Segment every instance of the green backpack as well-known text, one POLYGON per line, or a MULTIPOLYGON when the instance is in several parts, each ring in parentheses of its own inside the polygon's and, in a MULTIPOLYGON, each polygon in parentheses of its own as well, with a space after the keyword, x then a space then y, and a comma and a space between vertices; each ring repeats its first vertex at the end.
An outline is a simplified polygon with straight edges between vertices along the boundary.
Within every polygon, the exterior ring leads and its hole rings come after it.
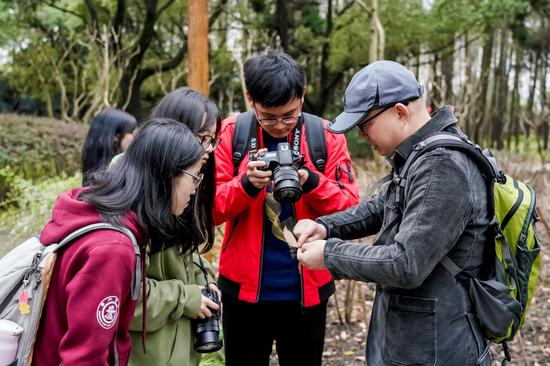
POLYGON ((399 175, 393 178, 401 183, 397 185, 396 200, 398 204, 403 203, 403 189, 409 169, 416 160, 425 153, 441 147, 458 150, 464 153, 477 164, 488 185, 489 209, 494 215, 490 228, 494 236, 494 255, 487 260, 494 260, 491 274, 486 278, 476 278, 465 273, 448 257, 443 258, 442 265, 456 277, 466 278, 470 297, 475 309, 475 313, 487 339, 495 343, 502 343, 505 351, 506 359, 511 360, 505 341, 511 340, 524 323, 526 315, 534 295, 541 264, 540 243, 534 225, 539 219, 535 209, 536 199, 533 189, 526 184, 504 174, 497 166, 496 161, 489 150, 482 150, 471 142, 463 135, 447 132, 437 132, 416 145, 399 175))

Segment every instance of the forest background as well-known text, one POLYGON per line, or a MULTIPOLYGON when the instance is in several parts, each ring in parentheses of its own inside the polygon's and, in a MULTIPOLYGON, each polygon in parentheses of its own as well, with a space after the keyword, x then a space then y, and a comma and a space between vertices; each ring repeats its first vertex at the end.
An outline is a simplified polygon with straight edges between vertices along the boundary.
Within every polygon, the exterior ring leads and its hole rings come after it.
MULTIPOLYGON (((397 60, 413 70, 426 90, 426 101, 433 111, 445 105, 453 105, 463 130, 480 145, 494 149, 503 167, 535 187, 543 217, 550 217, 550 168, 549 161, 550 108, 548 101, 550 53, 550 0, 255 0, 216 0, 208 2, 209 94, 226 116, 246 109, 243 96, 242 62, 249 56, 271 49, 284 50, 304 65, 308 78, 308 91, 303 110, 333 119, 342 109, 344 89, 354 73, 369 62, 381 59, 397 60)), ((80 184, 80 150, 90 119, 104 107, 124 108, 143 121, 152 107, 165 93, 187 83, 188 67, 189 3, 182 0, 0 0, 0 217, 0 256, 21 239, 37 233, 47 218, 53 201, 62 190, 80 184)), ((331 299, 325 363, 332 366, 361 364, 373 286, 341 280, 338 295, 331 299)), ((514 342, 514 365, 550 364, 550 272, 543 268, 541 283, 522 336, 514 342)), ((362 192, 385 172, 386 167, 352 131, 347 136, 362 192)), ((548 222, 545 218, 540 226, 544 246, 550 236, 548 222)), ((206 358, 204 365, 223 365, 221 354, 206 358)), ((543 255, 544 264, 549 264, 548 254, 543 255)))

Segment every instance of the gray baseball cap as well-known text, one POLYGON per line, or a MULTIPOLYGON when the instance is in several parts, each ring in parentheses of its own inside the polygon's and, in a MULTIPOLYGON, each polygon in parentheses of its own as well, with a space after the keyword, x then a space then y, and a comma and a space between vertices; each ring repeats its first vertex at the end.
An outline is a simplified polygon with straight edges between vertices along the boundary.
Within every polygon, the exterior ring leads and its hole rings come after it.
POLYGON ((335 119, 329 125, 329 130, 335 133, 343 133, 348 131, 361 122, 368 113, 375 109, 381 109, 390 107, 398 103, 406 103, 421 97, 423 93, 423 86, 418 83, 413 73, 397 62, 384 60, 372 63, 365 67, 354 75, 345 92, 344 111, 335 119))

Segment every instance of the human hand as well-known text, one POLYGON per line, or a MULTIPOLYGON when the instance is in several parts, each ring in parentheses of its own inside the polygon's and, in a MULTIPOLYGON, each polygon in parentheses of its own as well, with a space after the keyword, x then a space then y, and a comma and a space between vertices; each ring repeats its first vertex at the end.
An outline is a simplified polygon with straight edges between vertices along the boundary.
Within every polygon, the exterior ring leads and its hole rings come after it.
POLYGON ((218 299, 222 300, 221 299, 221 292, 218 288, 216 283, 214 282, 210 282, 208 285, 209 289, 212 291, 216 292, 218 296, 218 299))
MULTIPOLYGON (((266 163, 263 161, 249 161, 247 165, 247 173, 249 180, 256 188, 260 189, 264 188, 268 184, 269 184, 271 180, 272 172, 268 170, 269 171, 260 170, 266 166, 266 163)), ((258 150, 257 154, 260 155, 268 151, 266 148, 258 150)))
POLYGON ((293 232, 297 239, 297 244, 299 248, 306 242, 316 240, 322 239, 326 239, 327 235, 326 228, 321 224, 309 219, 299 220, 295 226, 293 232))
POLYGON ((301 185, 303 186, 307 180, 309 176, 309 171, 306 169, 299 169, 298 172, 300 184, 301 185))
POLYGON ((324 249, 326 242, 325 240, 315 240, 304 244, 298 249, 297 254, 297 259, 304 265, 310 269, 318 270, 326 268, 324 264, 324 249))
MULTIPOLYGON (((201 308, 198 314, 197 313, 198 318, 203 319, 207 318, 212 316, 212 310, 219 310, 221 306, 206 296, 201 292, 201 296, 202 296, 201 303, 201 308)), ((201 287, 201 291, 205 288, 201 287)), ((216 289, 217 291, 217 286, 216 289)))

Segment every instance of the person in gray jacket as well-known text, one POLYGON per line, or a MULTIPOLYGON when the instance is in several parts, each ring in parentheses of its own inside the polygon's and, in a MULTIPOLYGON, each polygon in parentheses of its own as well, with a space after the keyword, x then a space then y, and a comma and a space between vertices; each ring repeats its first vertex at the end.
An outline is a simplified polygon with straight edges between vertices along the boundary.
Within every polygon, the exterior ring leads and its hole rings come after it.
MULTIPOLYGON (((487 186, 475 163, 458 150, 439 148, 424 154, 412 164, 405 180, 394 179, 382 187, 379 194, 351 209, 313 220, 302 220, 295 226, 294 233, 298 239, 298 259, 306 266, 313 269, 327 268, 335 278, 377 283, 367 342, 366 357, 368 365, 490 365, 488 342, 484 339, 465 286, 458 277, 454 277, 440 262, 447 257, 474 277, 484 270, 483 259, 490 244, 487 186), (378 233, 379 237, 373 245, 345 242, 378 233), (403 203, 396 203, 396 184, 401 184, 403 203)), ((430 116, 422 96, 423 90, 412 73, 400 64, 390 61, 378 61, 365 67, 354 76, 345 92, 345 110, 328 127, 335 133, 343 133, 357 126, 361 137, 389 161, 397 177, 416 145, 434 132, 445 131, 463 136, 450 107, 444 107, 430 116)))

